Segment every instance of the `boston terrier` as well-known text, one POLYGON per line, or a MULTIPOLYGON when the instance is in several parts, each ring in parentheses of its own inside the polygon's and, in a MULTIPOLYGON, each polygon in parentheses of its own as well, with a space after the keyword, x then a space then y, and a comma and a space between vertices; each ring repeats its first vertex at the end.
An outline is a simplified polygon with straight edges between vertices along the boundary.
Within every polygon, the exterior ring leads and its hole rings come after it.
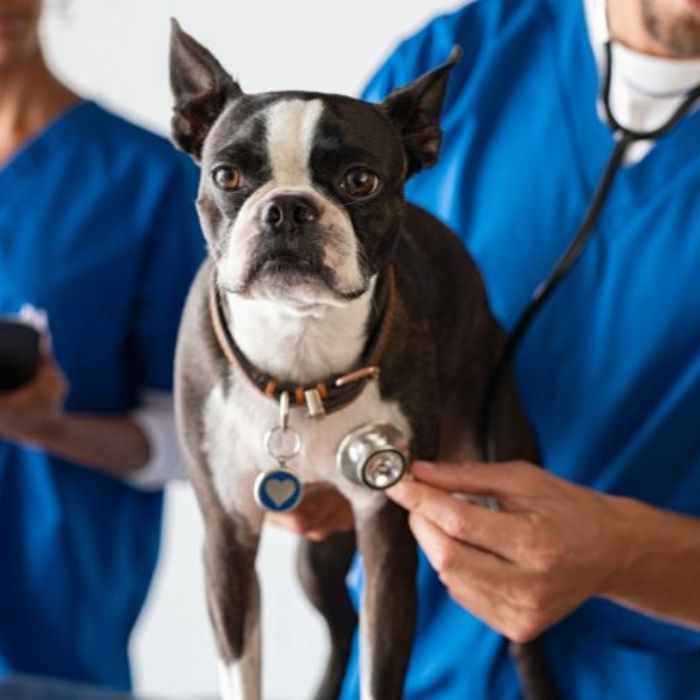
MULTIPOLYGON (((335 535, 320 543, 302 541, 299 557, 302 585, 329 625, 332 654, 317 698, 337 697, 357 620, 343 580, 356 543, 363 560, 366 580, 359 614, 362 700, 400 700, 410 654, 416 614, 416 548, 404 512, 381 491, 402 476, 406 459, 484 458, 483 405, 490 375, 504 349, 505 337, 489 309, 478 269, 456 237, 432 215, 404 201, 405 180, 437 161, 441 141, 440 114, 450 70, 459 57, 456 49, 447 61, 375 105, 345 96, 307 92, 245 93, 211 53, 173 23, 171 46, 171 83, 175 101, 172 131, 174 142, 202 166, 197 206, 209 254, 190 291, 181 327, 176 360, 176 411, 184 451, 205 523, 204 555, 208 606, 218 646, 223 698, 261 699, 260 656, 260 595, 255 569, 256 552, 266 511, 285 510, 299 502, 306 482, 333 484, 353 507, 356 534, 335 535)), ((500 458, 536 459, 537 448, 509 375, 499 393, 496 438, 500 458)))

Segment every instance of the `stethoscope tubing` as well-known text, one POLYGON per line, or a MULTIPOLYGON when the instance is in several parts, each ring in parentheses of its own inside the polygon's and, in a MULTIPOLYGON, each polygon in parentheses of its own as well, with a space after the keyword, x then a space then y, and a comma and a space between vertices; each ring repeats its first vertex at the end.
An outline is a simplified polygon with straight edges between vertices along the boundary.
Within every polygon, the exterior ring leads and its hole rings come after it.
POLYGON ((623 126, 616 118, 613 112, 610 99, 612 76, 612 46, 610 41, 606 41, 604 46, 605 52, 606 68, 603 85, 603 105, 608 124, 619 139, 626 136, 630 139, 630 143, 634 141, 657 140, 670 132, 690 111, 700 96, 700 84, 687 93, 683 101, 667 121, 658 128, 645 131, 637 131, 623 126))
POLYGON ((610 41, 605 41, 606 67, 601 91, 606 116, 617 141, 580 226, 556 264, 544 281, 539 284, 505 344, 503 352, 490 377, 485 393, 483 412, 483 434, 487 461, 497 461, 499 458, 495 427, 495 412, 498 396, 508 369, 523 338, 531 326, 535 318, 580 257, 594 232, 620 168, 630 145, 638 141, 657 140, 667 134, 688 114, 700 97, 700 85, 689 91, 681 104, 667 121, 658 128, 643 132, 632 130, 621 125, 613 114, 610 98, 612 73, 612 49, 610 41))

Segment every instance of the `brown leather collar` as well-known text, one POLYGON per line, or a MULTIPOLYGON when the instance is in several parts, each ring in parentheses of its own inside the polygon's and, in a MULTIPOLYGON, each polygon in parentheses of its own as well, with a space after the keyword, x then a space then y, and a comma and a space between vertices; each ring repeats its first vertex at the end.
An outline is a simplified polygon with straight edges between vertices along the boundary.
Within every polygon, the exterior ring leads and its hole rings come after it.
POLYGON ((395 275, 393 267, 389 266, 378 293, 376 307, 379 311, 374 327, 370 335, 359 368, 342 375, 332 375, 316 383, 301 385, 283 382, 255 367, 234 341, 227 322, 219 290, 213 272, 210 281, 209 307, 211 320, 220 349, 231 365, 239 368, 255 388, 272 400, 279 401, 284 392, 288 393, 292 405, 307 405, 310 417, 317 417, 342 409, 358 397, 367 383, 379 376, 381 361, 388 342, 394 319, 396 302, 395 275))

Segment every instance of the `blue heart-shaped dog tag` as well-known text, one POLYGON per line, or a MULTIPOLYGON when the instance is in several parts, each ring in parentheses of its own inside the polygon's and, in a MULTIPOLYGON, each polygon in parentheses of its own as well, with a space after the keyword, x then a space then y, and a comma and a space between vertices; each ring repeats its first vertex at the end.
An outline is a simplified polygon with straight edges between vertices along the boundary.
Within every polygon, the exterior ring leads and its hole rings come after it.
POLYGON ((254 489, 254 497, 257 504, 263 509, 274 512, 285 512, 294 509, 300 502, 304 488, 299 478, 292 471, 285 469, 277 469, 262 473, 256 478, 254 489))

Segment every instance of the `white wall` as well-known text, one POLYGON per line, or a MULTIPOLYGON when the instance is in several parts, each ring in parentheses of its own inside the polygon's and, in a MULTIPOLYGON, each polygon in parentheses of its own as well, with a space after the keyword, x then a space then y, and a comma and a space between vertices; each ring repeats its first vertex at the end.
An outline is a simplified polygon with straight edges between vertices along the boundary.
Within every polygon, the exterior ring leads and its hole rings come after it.
MULTIPOLYGON (((166 134, 170 111, 166 64, 170 15, 177 17, 186 29, 211 49, 249 92, 295 88, 354 94, 398 39, 421 25, 428 17, 458 4, 455 0, 298 0, 294 2, 270 0, 45 0, 48 9, 44 29, 48 58, 59 73, 82 93, 102 101, 117 111, 160 132, 166 134)), ((146 610, 133 637, 132 654, 137 687, 144 693, 169 697, 216 695, 215 656, 205 612, 199 549, 203 531, 192 493, 186 485, 173 486, 168 493, 162 560, 146 610)), ((293 575, 294 536, 272 529, 263 538, 259 564, 263 584, 264 616, 265 699, 298 700, 309 697, 322 666, 325 652, 324 628, 303 598, 293 575)))

